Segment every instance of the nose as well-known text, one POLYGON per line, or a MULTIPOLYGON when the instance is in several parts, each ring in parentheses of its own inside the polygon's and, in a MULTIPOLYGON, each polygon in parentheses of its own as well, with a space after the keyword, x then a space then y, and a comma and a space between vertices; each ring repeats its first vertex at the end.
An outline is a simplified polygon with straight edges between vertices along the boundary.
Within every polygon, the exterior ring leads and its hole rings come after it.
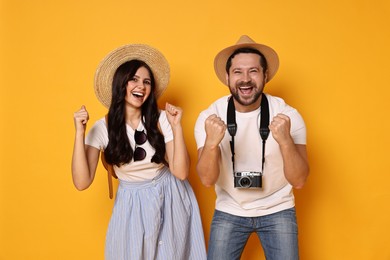
POLYGON ((145 88, 146 88, 146 84, 142 81, 138 81, 136 84, 136 87, 145 88))
POLYGON ((249 72, 245 72, 242 74, 242 78, 243 82, 245 82, 246 83, 251 81, 251 78, 249 72))

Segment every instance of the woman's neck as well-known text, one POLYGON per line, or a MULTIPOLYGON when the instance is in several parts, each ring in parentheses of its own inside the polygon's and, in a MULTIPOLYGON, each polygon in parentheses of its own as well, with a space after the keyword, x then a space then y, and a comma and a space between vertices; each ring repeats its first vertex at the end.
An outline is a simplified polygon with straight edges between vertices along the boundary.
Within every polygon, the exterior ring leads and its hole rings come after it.
POLYGON ((127 124, 135 130, 138 126, 141 119, 141 115, 142 115, 141 109, 129 109, 129 107, 126 111, 126 124, 127 124))

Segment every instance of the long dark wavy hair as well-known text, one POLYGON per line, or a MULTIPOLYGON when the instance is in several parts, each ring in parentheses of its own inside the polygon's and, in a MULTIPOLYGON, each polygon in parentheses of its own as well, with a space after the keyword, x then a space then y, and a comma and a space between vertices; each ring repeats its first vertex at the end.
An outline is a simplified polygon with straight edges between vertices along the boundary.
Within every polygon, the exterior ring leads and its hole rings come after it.
POLYGON ((105 158, 107 162, 118 167, 131 161, 134 153, 129 140, 126 129, 125 112, 125 100, 127 84, 133 78, 140 67, 145 67, 149 72, 151 79, 151 93, 141 108, 141 119, 147 133, 148 141, 155 150, 155 153, 152 158, 151 162, 168 164, 165 158, 165 145, 164 138, 158 127, 158 123, 160 112, 158 108, 157 101, 155 94, 155 80, 152 72, 150 68, 145 62, 138 60, 132 60, 122 64, 116 71, 113 78, 112 89, 112 98, 110 107, 108 113, 108 122, 107 126, 109 142, 105 150, 105 158))

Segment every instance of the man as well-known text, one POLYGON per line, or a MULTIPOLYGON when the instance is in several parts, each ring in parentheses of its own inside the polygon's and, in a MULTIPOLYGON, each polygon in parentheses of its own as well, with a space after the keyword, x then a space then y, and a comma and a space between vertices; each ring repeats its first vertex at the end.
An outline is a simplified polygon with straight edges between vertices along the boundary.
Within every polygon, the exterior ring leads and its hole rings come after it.
POLYGON ((256 232, 261 242, 266 258, 282 260, 299 258, 296 219, 293 188, 299 189, 303 187, 309 173, 306 148, 306 129, 303 119, 297 110, 288 105, 280 98, 262 93, 265 86, 275 75, 279 65, 278 55, 272 48, 255 42, 247 36, 243 35, 236 44, 224 49, 215 57, 214 64, 216 74, 221 81, 229 87, 231 95, 220 98, 199 115, 195 128, 195 134, 198 150, 197 171, 203 184, 207 187, 215 185, 217 198, 216 207, 211 226, 208 254, 208 259, 239 259, 250 234, 256 232), (261 131, 260 124, 264 124, 261 131))

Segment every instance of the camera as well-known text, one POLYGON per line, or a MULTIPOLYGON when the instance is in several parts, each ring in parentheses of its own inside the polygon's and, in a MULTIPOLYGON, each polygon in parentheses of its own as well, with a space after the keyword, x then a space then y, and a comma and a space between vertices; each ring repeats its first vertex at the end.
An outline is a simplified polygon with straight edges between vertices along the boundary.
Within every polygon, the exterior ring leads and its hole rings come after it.
POLYGON ((251 172, 248 171, 244 172, 235 172, 234 175, 234 187, 237 188, 261 188, 262 186, 262 173, 260 172, 251 172))

